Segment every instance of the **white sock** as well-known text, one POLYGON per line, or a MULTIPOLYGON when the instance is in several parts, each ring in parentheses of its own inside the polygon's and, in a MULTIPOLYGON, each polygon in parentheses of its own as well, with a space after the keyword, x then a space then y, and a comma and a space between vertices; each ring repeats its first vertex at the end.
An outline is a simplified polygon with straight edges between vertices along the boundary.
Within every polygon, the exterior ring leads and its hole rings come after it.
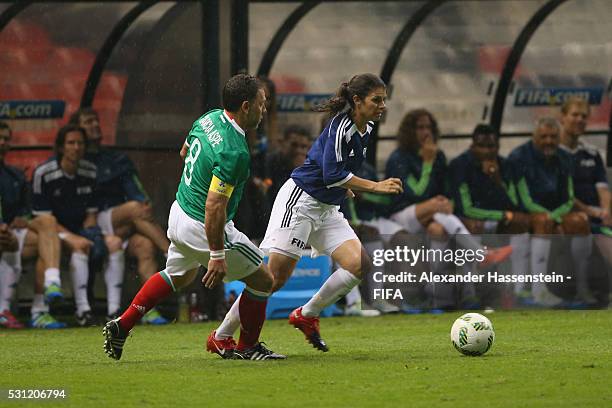
POLYGON ((444 263, 442 260, 445 248, 447 249, 449 241, 445 240, 429 239, 429 248, 435 251, 435 255, 429 259, 429 264, 431 267, 433 273, 437 272, 441 268, 444 263), (441 257, 437 255, 441 253, 441 257))
POLYGON ((109 254, 104 276, 107 290, 107 312, 109 316, 118 312, 121 302, 121 296, 125 265, 124 254, 124 250, 120 250, 109 254))
POLYGON ((585 236, 575 236, 571 238, 571 252, 574 266, 576 282, 576 288, 578 296, 583 296, 589 294, 590 292, 588 285, 588 273, 587 269, 588 265, 588 258, 590 257, 592 250, 592 235, 587 235, 585 236))
POLYGON ((80 253, 73 253, 70 260, 72 281, 73 283, 74 296, 76 305, 76 311, 78 315, 91 310, 87 296, 87 289, 89 273, 88 264, 88 256, 80 253))
MULTIPOLYGON (((369 256, 372 257, 375 250, 384 250, 384 246, 382 241, 378 240, 370 242, 364 243, 363 242, 363 246, 369 256)), ((374 289, 383 289, 384 285, 384 282, 378 282, 373 279, 371 273, 368 280, 368 287, 370 293, 374 293, 374 289)), ((348 303, 348 298, 347 301, 348 303)))
POLYGON ((359 289, 359 285, 358 285, 354 287, 346 294, 346 305, 350 307, 350 306, 361 303, 361 294, 359 289))
POLYGON ((348 293, 351 289, 359 284, 360 280, 347 270, 340 268, 328 278, 320 289, 302 308, 302 315, 306 317, 314 317, 319 315, 324 308, 338 301, 343 296, 348 293))
POLYGON ((51 284, 55 284, 61 287, 61 283, 60 272, 58 268, 49 268, 45 270, 44 275, 44 286, 47 287, 51 285, 51 284))
MULTIPOLYGON (((531 239, 531 255, 530 257, 531 271, 533 275, 541 274, 545 275, 548 273, 547 268, 551 245, 551 242, 549 238, 544 238, 540 236, 533 236, 531 239)), ((532 282, 532 295, 537 299, 544 293, 548 291, 545 282, 532 282)))
POLYGON ((473 237, 469 231, 457 216, 452 214, 436 213, 433 217, 434 220, 443 226, 448 235, 455 238, 458 245, 465 249, 469 249, 478 250, 483 248, 473 237))
POLYGON ((47 313, 49 312, 49 308, 47 304, 45 304, 44 298, 44 294, 34 294, 33 300, 31 308, 31 316, 33 317, 40 313, 47 313))
POLYGON ((9 310, 21 273, 20 269, 12 267, 2 259, 0 262, 0 311, 9 310))
POLYGON ((215 333, 215 339, 219 340, 226 339, 233 336, 233 335, 240 326, 239 304, 242 294, 237 297, 235 301, 225 316, 225 317, 221 324, 217 329, 215 333))
MULTIPOLYGON (((515 276, 523 275, 528 273, 529 265, 529 241, 530 237, 528 233, 516 234, 510 237, 510 245, 514 248, 510 258, 511 262, 512 274, 515 276)), ((524 282, 516 282, 514 288, 514 293, 517 294, 524 290, 525 284, 524 282)))

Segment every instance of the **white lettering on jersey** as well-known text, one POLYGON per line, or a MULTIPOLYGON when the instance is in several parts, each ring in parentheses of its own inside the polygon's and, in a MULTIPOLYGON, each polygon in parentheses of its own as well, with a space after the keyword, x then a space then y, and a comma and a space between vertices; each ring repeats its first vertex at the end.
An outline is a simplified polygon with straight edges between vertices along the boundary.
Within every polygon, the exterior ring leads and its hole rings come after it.
POLYGON ((584 159, 580 161, 580 166, 585 167, 594 167, 596 164, 594 159, 584 159))
POLYGON ((212 121, 209 117, 205 117, 199 121, 200 124, 209 141, 213 147, 221 143, 223 139, 218 131, 215 127, 212 121))

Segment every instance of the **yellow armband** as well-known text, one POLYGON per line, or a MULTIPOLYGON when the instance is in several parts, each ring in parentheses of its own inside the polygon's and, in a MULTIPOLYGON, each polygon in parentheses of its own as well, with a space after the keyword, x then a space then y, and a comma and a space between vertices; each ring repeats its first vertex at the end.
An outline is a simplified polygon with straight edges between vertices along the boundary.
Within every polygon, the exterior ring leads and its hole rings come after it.
POLYGON ((234 186, 231 185, 219 179, 217 176, 213 175, 210 186, 209 190, 214 192, 225 196, 229 198, 234 190, 234 186))

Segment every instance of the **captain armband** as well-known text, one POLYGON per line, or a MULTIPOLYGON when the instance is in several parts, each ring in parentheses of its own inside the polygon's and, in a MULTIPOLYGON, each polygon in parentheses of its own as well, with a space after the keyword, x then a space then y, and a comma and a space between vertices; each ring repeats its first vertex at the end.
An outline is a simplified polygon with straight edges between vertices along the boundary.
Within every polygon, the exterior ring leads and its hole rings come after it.
POLYGON ((231 185, 219 179, 217 176, 213 175, 210 186, 209 190, 214 192, 225 196, 229 198, 234 190, 234 186, 231 185))

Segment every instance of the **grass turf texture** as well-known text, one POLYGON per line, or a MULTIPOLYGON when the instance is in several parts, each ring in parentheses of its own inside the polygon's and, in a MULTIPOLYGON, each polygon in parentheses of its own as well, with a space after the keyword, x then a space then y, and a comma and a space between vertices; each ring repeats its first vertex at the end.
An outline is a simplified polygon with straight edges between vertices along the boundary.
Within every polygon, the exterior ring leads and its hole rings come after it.
MULTIPOLYGON (((540 311, 536 312, 503 312, 490 315, 496 331, 496 343, 484 357, 463 357, 452 346, 449 339, 450 327, 460 312, 441 315, 389 316, 378 318, 335 318, 322 320, 322 335, 330 346, 330 353, 321 353, 307 345, 302 335, 282 320, 267 321, 262 337, 272 349, 288 355, 288 360, 272 362, 226 361, 206 352, 203 345, 209 332, 216 324, 179 324, 162 327, 137 327, 127 342, 121 362, 109 359, 103 352, 101 328, 75 329, 44 332, 39 330, 0 331, 0 388, 67 388, 70 397, 61 403, 45 402, 45 406, 112 407, 253 406, 368 406, 453 407, 489 406, 500 407, 595 407, 612 406, 612 313, 608 311, 540 311)), ((4 399, 0 406, 24 406, 4 399)), ((26 406, 38 406, 40 401, 32 401, 26 406)))

